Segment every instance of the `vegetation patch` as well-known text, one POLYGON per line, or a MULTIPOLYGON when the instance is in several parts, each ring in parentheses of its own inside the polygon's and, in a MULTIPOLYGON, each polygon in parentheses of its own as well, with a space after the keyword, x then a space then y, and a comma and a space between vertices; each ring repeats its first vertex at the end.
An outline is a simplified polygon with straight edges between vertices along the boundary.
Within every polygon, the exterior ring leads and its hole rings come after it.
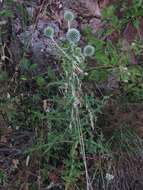
POLYGON ((143 55, 143 35, 142 30, 143 16, 142 12, 143 0, 124 1, 102 1, 96 2, 92 0, 66 1, 57 0, 51 1, 27 1, 1 0, 0 6, 0 95, 0 189, 5 190, 98 190, 143 190, 143 166, 142 162, 143 134, 142 126, 143 120, 143 55))

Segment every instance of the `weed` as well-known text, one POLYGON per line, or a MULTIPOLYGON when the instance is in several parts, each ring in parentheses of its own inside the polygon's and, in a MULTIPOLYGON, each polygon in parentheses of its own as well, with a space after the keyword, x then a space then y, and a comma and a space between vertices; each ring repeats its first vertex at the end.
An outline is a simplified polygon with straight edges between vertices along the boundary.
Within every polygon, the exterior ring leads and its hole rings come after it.
POLYGON ((5 185, 6 181, 6 177, 7 178, 5 173, 1 170, 0 171, 0 185, 5 185))

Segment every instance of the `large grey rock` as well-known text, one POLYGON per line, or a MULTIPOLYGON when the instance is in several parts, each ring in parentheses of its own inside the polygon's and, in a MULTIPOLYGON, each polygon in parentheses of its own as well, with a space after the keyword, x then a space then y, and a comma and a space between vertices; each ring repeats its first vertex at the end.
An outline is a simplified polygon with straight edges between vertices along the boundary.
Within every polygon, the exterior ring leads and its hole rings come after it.
MULTIPOLYGON (((35 29, 33 25, 26 27, 25 31, 20 32, 21 29, 18 18, 17 18, 13 26, 13 35, 15 35, 16 39, 15 43, 19 44, 19 48, 15 50, 14 46, 11 43, 12 52, 15 58, 15 59, 20 57, 17 55, 22 53, 22 51, 23 47, 27 47, 26 49, 28 50, 25 50, 31 53, 30 61, 31 59, 32 63, 37 64, 37 68, 35 70, 35 74, 41 73, 41 72, 45 71, 45 68, 47 70, 49 64, 50 66, 52 61, 51 58, 53 55, 53 60, 57 54, 57 49, 55 46, 55 45, 52 40, 47 38, 44 34, 44 30, 47 26, 51 26, 53 27, 55 31, 55 40, 57 40, 56 38, 57 38, 59 31, 59 29, 58 24, 54 23, 54 21, 48 21, 44 19, 39 19, 39 20, 35 29)), ((20 60, 18 60, 15 62, 20 62, 20 60)))

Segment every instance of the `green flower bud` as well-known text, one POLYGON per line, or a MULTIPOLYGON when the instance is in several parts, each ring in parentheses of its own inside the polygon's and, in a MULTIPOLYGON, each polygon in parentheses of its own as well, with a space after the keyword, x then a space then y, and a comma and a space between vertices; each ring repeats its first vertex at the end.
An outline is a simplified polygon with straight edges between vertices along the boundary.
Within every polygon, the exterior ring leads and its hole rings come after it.
POLYGON ((77 29, 73 28, 69 29, 66 35, 67 40, 71 43, 77 43, 80 39, 80 33, 77 29))
POLYGON ((44 35, 49 38, 53 38, 54 34, 54 29, 52 27, 48 26, 48 27, 44 29, 44 35))
POLYGON ((70 22, 74 20, 74 14, 70 11, 68 10, 64 12, 64 19, 65 21, 69 21, 70 22))
POLYGON ((92 57, 93 56, 95 52, 95 48, 94 47, 90 45, 86 45, 84 48, 83 52, 84 56, 92 57))
POLYGON ((82 53, 82 51, 80 47, 77 47, 76 50, 77 53, 80 54, 82 53))

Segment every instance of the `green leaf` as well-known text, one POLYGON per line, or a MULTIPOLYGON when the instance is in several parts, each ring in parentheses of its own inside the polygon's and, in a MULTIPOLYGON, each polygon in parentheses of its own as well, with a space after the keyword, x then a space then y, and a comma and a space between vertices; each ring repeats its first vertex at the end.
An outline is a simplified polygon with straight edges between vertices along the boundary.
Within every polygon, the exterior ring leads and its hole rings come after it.
POLYGON ((0 73, 0 81, 4 81, 7 80, 8 76, 7 72, 4 71, 0 73))
POLYGON ((96 52, 96 56, 95 56, 97 61, 102 64, 106 64, 106 65, 110 64, 110 59, 109 61, 108 55, 107 57, 104 53, 100 52, 96 52))
POLYGON ((113 16, 114 15, 114 11, 115 9, 113 5, 109 6, 103 9, 102 12, 102 17, 105 18, 109 18, 113 16))
POLYGON ((135 19, 133 22, 134 27, 137 29, 139 28, 140 22, 139 20, 135 19))
POLYGON ((87 26, 88 27, 86 27, 83 29, 83 33, 84 37, 88 44, 93 45, 96 49, 97 50, 102 49, 105 44, 106 43, 102 40, 98 39, 97 38, 93 36, 91 28, 87 26))
POLYGON ((24 81, 28 80, 27 79, 27 77, 23 75, 21 75, 20 79, 24 81))
POLYGON ((43 77, 39 76, 38 76, 36 80, 37 85, 40 86, 40 87, 45 85, 46 83, 45 79, 43 77))
POLYGON ((31 61, 28 59, 24 57, 23 57, 21 61, 20 62, 20 67, 23 71, 27 70, 26 71, 30 69, 31 61))
POLYGON ((89 80, 98 82, 102 82, 106 81, 108 76, 108 72, 101 70, 94 70, 90 72, 88 78, 89 80))
POLYGON ((35 70, 37 68, 37 64, 33 64, 30 66, 30 70, 35 70))
POLYGON ((9 10, 4 10, 0 11, 0 17, 10 17, 14 14, 9 10))

